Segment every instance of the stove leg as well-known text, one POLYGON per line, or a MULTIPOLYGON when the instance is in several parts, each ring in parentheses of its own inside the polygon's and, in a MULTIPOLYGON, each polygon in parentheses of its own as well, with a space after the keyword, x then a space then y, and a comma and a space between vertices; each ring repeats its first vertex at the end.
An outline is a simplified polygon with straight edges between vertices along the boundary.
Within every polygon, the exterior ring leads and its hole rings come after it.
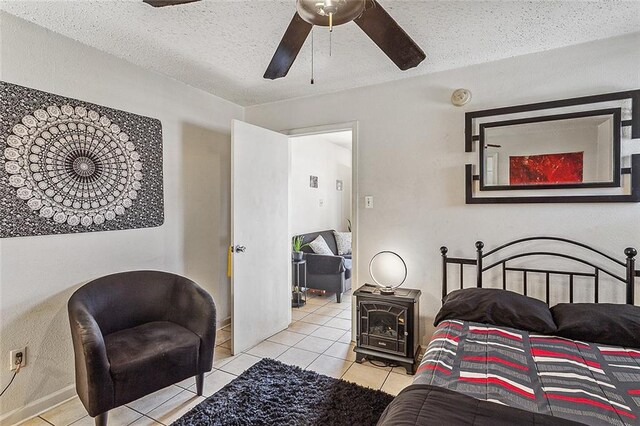
POLYGON ((366 355, 357 354, 356 357, 356 362, 360 364, 364 362, 366 359, 366 355))
POLYGON ((413 364, 404 364, 404 365, 406 372, 407 375, 414 375, 415 373, 415 364, 411 363, 413 364))

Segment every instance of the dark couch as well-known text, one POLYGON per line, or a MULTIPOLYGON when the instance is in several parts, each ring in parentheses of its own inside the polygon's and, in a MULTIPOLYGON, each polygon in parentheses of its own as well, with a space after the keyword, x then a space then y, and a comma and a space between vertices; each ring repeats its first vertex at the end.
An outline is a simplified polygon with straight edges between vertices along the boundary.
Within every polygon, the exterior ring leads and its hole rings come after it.
POLYGON ((341 299, 343 293, 351 289, 352 263, 351 254, 339 256, 333 230, 327 230, 325 231, 303 234, 305 244, 314 240, 318 235, 322 236, 333 253, 333 255, 325 255, 315 254, 311 248, 307 246, 302 248, 307 265, 307 287, 313 289, 324 290, 336 293, 337 302, 340 303, 341 299))
POLYGON ((99 278, 79 288, 69 299, 68 308, 75 358, 76 390, 89 415, 94 416, 96 425, 107 425, 107 411, 190 377, 196 376, 197 393, 201 396, 204 373, 212 369, 215 340, 216 311, 213 300, 209 294, 189 279, 173 274, 156 271, 135 271, 115 274, 99 278))

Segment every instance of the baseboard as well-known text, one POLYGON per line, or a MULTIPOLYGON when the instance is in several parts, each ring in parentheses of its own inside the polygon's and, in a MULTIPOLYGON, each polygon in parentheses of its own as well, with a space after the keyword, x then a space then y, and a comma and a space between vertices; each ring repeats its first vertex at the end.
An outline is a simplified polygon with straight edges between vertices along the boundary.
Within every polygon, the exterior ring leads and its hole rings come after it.
POLYGON ((75 384, 73 384, 37 400, 33 401, 22 407, 0 416, 0 425, 13 425, 17 424, 44 412, 54 407, 63 403, 76 396, 75 384))
POLYGON ((218 329, 220 329, 226 327, 226 326, 231 324, 231 317, 228 317, 224 319, 219 321, 218 324, 218 329))

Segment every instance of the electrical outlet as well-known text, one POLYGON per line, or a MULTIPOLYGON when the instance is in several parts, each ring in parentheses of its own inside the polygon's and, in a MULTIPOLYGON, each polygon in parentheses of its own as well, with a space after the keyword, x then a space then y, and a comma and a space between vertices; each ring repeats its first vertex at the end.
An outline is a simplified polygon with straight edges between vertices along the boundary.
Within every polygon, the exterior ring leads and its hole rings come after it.
POLYGON ((373 196, 366 196, 364 197, 365 201, 365 208, 369 209, 373 208, 373 196))
POLYGON ((12 371, 17 369, 17 366, 19 363, 21 368, 26 365, 26 347, 10 351, 10 370, 12 371))

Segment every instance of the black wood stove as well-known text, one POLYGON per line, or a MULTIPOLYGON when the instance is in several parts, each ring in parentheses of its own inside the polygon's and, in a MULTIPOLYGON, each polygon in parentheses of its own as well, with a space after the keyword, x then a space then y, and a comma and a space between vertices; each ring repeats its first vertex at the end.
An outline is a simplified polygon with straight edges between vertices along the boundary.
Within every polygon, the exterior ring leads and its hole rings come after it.
POLYGON ((364 285, 355 291, 356 303, 357 327, 355 352, 357 362, 361 363, 366 359, 378 359, 404 366, 408 374, 414 374, 419 350, 419 299, 421 294, 420 290, 412 289, 396 289, 393 295, 381 294, 379 286, 364 285))

